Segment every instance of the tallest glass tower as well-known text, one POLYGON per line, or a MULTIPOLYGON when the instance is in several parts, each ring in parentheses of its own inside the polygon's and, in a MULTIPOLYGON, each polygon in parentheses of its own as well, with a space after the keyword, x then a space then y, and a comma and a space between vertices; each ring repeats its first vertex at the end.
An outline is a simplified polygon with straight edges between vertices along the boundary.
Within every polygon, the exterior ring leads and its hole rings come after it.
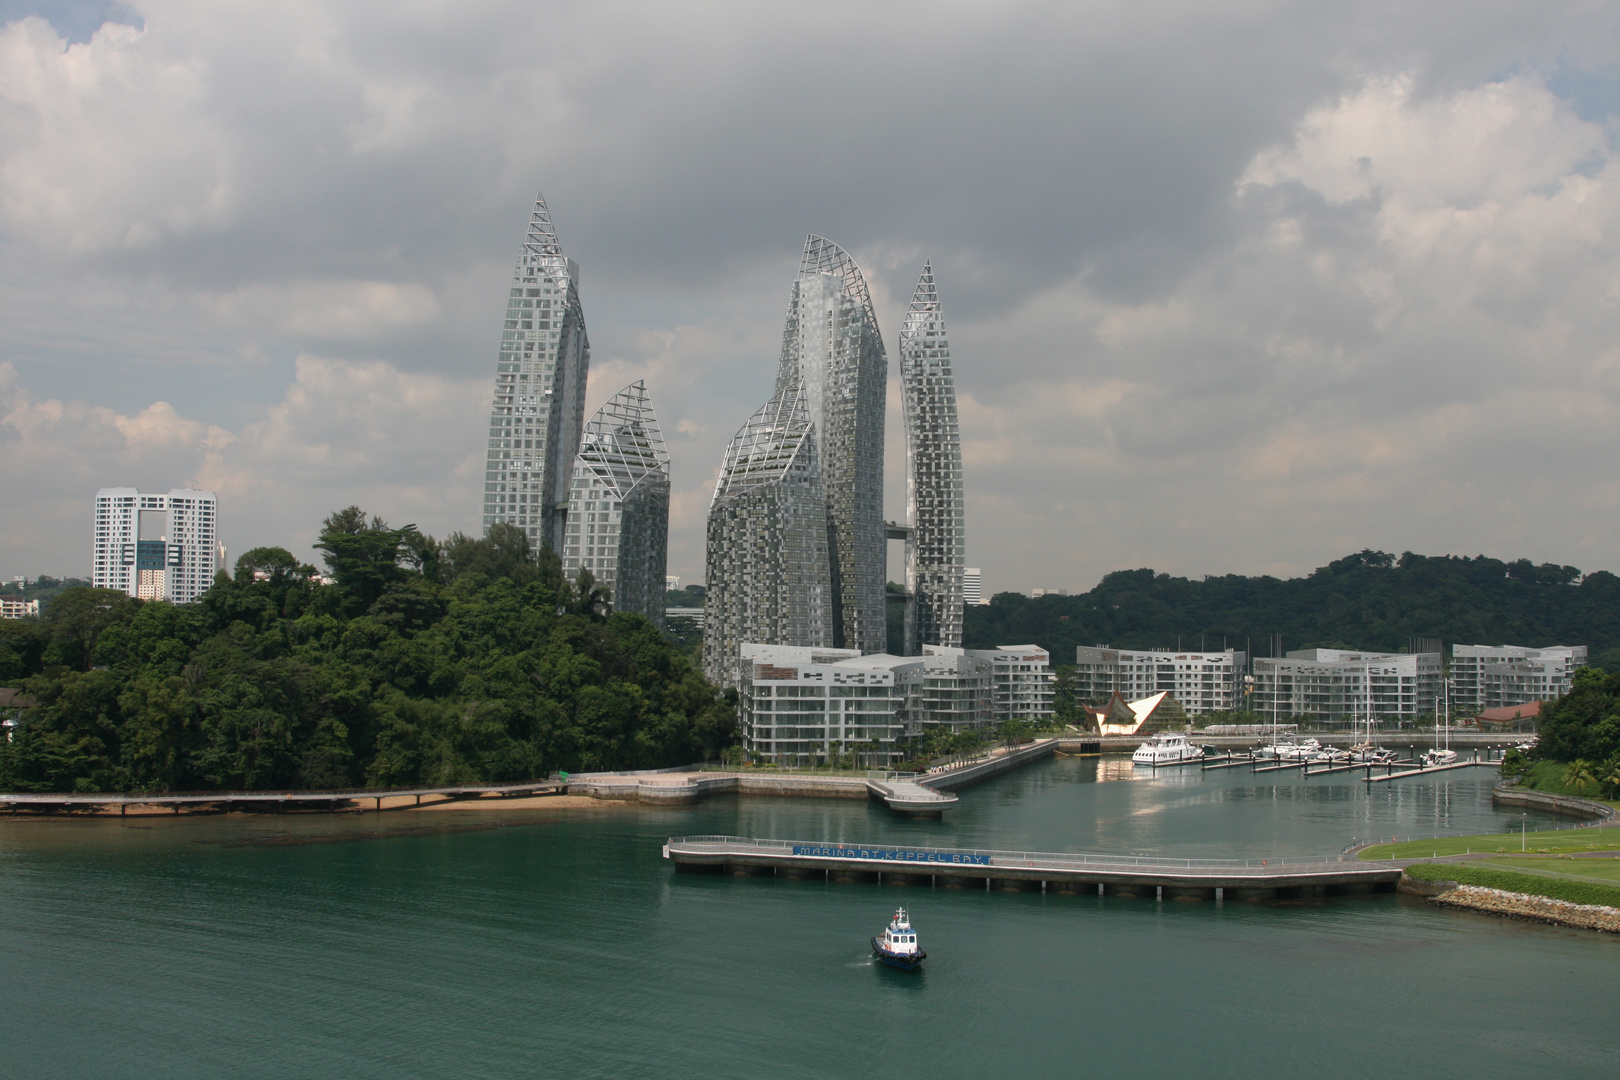
POLYGON ((584 424, 584 397, 589 365, 589 345, 579 298, 577 264, 563 255, 543 194, 537 196, 514 273, 505 314, 490 421, 484 493, 483 528, 505 521, 525 530, 532 546, 562 551, 570 480, 584 424))
POLYGON ((831 616, 835 646, 875 653, 886 650, 886 627, 884 585, 886 546, 883 517, 884 433, 887 360, 867 287, 859 268, 843 249, 820 236, 807 237, 800 274, 794 286, 785 327, 777 384, 778 395, 799 385, 819 455, 827 518, 828 552, 831 574, 831 616))

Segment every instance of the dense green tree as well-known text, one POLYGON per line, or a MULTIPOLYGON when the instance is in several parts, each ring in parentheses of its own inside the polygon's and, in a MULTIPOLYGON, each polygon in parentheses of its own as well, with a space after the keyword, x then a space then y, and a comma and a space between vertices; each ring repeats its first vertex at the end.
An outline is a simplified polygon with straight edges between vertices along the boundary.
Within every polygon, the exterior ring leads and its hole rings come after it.
POLYGON ((1468 643, 1587 644, 1596 658, 1607 649, 1620 649, 1620 577, 1602 570, 1582 576, 1575 567, 1474 557, 1403 555, 1367 550, 1339 559, 1303 578, 1213 576, 1194 581, 1144 569, 1109 573, 1089 592, 1073 596, 997 594, 989 605, 968 606, 964 637, 969 648, 1028 641, 1051 651, 1055 663, 1074 662, 1075 646, 1105 643, 1120 648, 1249 648, 1259 656, 1270 655, 1270 636, 1281 635, 1284 649, 1339 646, 1397 651, 1416 636, 1468 643))
POLYGON ((46 659, 88 671, 92 667, 98 640, 108 628, 130 619, 143 603, 117 590, 86 587, 72 587, 64 590, 53 598, 43 622, 50 638, 46 659))
POLYGON ((1537 726, 1539 737, 1532 755, 1535 759, 1563 762, 1599 762, 1611 760, 1620 754, 1620 674, 1610 674, 1594 668, 1585 668, 1577 672, 1571 693, 1544 707, 1537 726))
POLYGON ((532 779, 558 769, 652 768, 716 758, 735 741, 735 696, 718 694, 686 655, 645 618, 610 611, 608 595, 588 573, 566 581, 554 552, 531 553, 520 530, 498 527, 482 540, 454 536, 442 544, 350 508, 327 519, 322 534, 332 585, 280 548, 252 549, 194 605, 140 602, 103 590, 78 590, 44 623, 0 623, 0 660, 37 701, 12 743, 0 743, 0 787, 46 790, 333 788, 532 779))

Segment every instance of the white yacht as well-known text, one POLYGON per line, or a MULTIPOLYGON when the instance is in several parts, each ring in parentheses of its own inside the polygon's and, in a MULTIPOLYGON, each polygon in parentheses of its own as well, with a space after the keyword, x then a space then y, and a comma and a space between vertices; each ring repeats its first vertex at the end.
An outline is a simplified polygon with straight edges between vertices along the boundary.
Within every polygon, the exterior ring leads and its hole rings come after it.
POLYGON ((1436 747, 1426 752, 1422 758, 1423 767, 1431 767, 1439 765, 1447 765, 1457 763, 1459 755, 1457 751, 1447 748, 1436 747))
POLYGON ((1256 757, 1276 760, 1282 762, 1296 762, 1314 760, 1321 749, 1319 741, 1313 738, 1299 739, 1290 737, 1262 747, 1256 753, 1256 757))
POLYGON ((1191 743, 1184 733, 1159 732, 1149 737, 1133 754, 1132 760, 1135 765, 1171 765, 1204 758, 1204 751, 1201 747, 1191 743))

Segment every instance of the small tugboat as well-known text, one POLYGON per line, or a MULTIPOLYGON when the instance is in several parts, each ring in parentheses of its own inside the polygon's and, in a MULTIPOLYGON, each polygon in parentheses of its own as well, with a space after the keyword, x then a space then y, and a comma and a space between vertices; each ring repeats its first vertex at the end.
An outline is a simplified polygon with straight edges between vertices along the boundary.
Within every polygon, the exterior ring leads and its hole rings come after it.
POLYGON ((926 957, 926 953, 919 948, 917 935, 903 907, 896 910, 895 916, 882 935, 871 939, 871 943, 874 953, 881 963, 903 971, 915 971, 926 957))

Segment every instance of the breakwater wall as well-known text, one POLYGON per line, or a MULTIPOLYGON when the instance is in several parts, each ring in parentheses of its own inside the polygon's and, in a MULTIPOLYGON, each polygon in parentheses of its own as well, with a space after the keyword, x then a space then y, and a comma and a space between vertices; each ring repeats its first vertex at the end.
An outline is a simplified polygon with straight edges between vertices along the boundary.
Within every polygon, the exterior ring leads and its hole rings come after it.
POLYGON ((1058 740, 1049 739, 1009 750, 1004 754, 966 765, 962 767, 919 779, 918 783, 922 786, 941 791, 955 791, 989 779, 1053 754, 1058 747, 1058 740))
POLYGON ((1581 818, 1594 821, 1607 820, 1613 817, 1615 809, 1602 803, 1577 797, 1557 795, 1521 788, 1516 781, 1507 781, 1494 786, 1492 798, 1493 803, 1499 805, 1526 806, 1565 816, 1581 818))

